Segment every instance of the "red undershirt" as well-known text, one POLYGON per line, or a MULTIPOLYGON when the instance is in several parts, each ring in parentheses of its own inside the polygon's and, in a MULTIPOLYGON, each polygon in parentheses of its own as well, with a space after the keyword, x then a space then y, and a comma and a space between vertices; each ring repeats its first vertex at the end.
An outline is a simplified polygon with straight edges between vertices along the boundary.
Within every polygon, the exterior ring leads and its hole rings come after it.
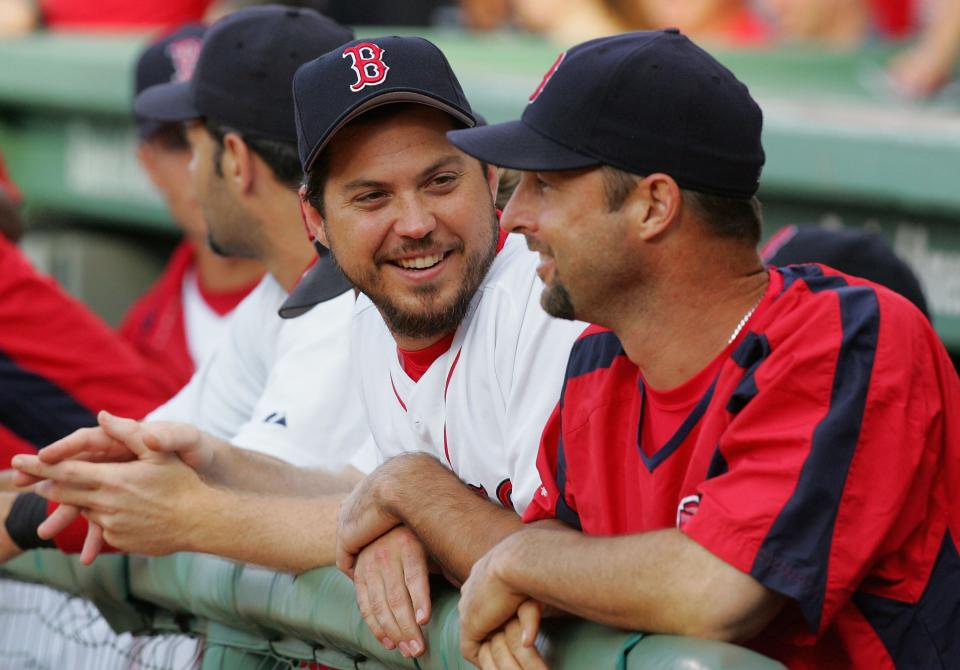
MULTIPOLYGON (((449 350, 455 336, 455 331, 448 334, 433 344, 418 350, 407 350, 397 347, 398 356, 402 367, 406 373, 414 382, 418 382, 423 375, 438 358, 449 350)), ((508 232, 500 228, 497 246, 497 254, 502 250, 507 238, 508 232)), ((499 209, 496 214, 500 215, 499 209)))

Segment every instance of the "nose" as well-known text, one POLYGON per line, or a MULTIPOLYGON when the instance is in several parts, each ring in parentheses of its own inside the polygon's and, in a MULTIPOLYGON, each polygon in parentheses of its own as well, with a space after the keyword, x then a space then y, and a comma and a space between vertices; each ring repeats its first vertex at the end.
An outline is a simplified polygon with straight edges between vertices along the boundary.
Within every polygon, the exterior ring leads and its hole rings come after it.
POLYGON ((538 228, 531 204, 531 191, 534 181, 533 174, 524 172, 515 190, 503 211, 500 223, 502 228, 511 233, 532 234, 537 232, 538 228))
POLYGON ((401 199, 393 229, 398 236, 416 239, 421 239, 431 233, 437 226, 436 219, 433 213, 419 197, 410 197, 401 199))

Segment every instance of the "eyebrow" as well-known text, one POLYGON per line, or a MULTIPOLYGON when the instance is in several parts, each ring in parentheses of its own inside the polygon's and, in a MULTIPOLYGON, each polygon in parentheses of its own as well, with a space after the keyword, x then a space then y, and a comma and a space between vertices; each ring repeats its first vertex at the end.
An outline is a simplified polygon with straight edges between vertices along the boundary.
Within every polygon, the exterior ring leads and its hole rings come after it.
MULTIPOLYGON (((462 167, 464 163, 463 156, 451 155, 440 159, 421 171, 417 176, 417 180, 421 181, 443 167, 450 166, 462 167)), ((366 188, 379 189, 385 188, 389 184, 386 182, 361 178, 347 183, 343 186, 343 190, 366 189, 366 188)))

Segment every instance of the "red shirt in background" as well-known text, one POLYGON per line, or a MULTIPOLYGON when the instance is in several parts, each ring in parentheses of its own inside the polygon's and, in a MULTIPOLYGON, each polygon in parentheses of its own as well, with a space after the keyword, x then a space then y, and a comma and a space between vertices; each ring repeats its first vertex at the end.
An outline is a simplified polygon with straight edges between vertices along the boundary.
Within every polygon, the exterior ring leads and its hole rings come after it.
POLYGON ((50 29, 109 30, 141 30, 146 28, 169 27, 189 22, 202 20, 213 0, 41 0, 40 7, 44 23, 50 29))

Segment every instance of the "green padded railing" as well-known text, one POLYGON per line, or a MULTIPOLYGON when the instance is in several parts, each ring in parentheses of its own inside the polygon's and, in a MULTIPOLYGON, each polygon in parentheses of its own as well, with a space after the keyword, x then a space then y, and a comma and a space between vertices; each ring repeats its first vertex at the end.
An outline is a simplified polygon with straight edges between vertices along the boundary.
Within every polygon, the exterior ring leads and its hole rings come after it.
MULTIPOLYGON (((115 555, 101 557, 89 568, 56 551, 32 551, 0 567, 0 576, 44 584, 91 600, 116 631, 145 634, 189 631, 206 638, 202 669, 297 667, 298 661, 318 662, 337 668, 455 669, 472 667, 460 657, 456 591, 436 584, 433 616, 426 628, 429 652, 416 662, 384 649, 369 632, 356 607, 352 583, 334 568, 315 569, 298 577, 200 554, 181 554, 153 559, 115 555)), ((631 633, 573 619, 547 621, 539 644, 551 668, 679 668, 755 670, 782 668, 780 664, 739 646, 691 638, 631 633)))

